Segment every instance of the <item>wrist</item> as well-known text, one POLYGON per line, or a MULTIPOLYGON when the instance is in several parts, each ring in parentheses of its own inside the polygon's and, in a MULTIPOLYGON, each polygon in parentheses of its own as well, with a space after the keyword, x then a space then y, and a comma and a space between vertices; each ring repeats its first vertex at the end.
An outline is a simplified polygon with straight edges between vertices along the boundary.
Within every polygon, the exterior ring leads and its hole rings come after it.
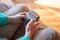
POLYGON ((31 40, 31 39, 28 35, 24 35, 21 40, 31 40))
POLYGON ((25 33, 25 35, 30 37, 31 38, 32 38, 32 34, 30 33, 25 33))
POLYGON ((9 16, 8 18, 8 22, 11 23, 20 23, 21 22, 20 18, 19 18, 15 16, 9 16))
POLYGON ((8 16, 8 23, 14 22, 13 21, 14 17, 10 16, 8 16))

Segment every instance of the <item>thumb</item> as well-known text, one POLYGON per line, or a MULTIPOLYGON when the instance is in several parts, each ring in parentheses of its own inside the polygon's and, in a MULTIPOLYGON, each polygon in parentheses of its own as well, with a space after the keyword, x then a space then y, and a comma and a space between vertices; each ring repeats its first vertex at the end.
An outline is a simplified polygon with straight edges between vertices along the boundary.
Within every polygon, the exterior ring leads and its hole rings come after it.
POLYGON ((27 30, 29 31, 34 22, 34 20, 29 20, 31 21, 27 24, 26 29, 27 30))

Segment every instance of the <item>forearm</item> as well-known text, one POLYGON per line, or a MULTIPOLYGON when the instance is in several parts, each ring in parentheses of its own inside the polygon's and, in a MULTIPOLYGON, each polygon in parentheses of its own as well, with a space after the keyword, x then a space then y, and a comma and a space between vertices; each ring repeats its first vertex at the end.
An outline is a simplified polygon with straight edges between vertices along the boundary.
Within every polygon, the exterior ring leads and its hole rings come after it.
MULTIPOLYGON (((30 34, 32 33, 25 33, 25 34, 21 39, 22 40, 31 40, 33 35, 30 34)), ((19 40, 20 40, 20 39, 19 39, 19 40)))
POLYGON ((32 38, 33 35, 30 33, 25 33, 25 35, 31 38, 32 38))
POLYGON ((17 39, 18 40, 31 40, 31 38, 29 33, 25 33, 25 35, 24 36, 17 39))
POLYGON ((14 17, 15 16, 8 16, 3 13, 0 13, 0 26, 3 25, 5 25, 9 23, 14 23, 16 21, 14 17))
POLYGON ((13 23, 14 19, 14 17, 12 16, 8 16, 8 23, 13 23))
POLYGON ((28 35, 25 35, 20 39, 17 40, 31 40, 31 39, 28 35))

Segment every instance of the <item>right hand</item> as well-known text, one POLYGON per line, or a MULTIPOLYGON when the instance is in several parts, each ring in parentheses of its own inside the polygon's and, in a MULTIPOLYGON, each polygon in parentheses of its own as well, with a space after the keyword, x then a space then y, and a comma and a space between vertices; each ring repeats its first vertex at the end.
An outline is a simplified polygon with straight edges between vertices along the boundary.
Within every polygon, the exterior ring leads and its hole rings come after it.
POLYGON ((37 29, 38 31, 38 24, 40 23, 33 21, 35 20, 29 20, 31 21, 27 24, 26 28, 25 35, 27 35, 31 38, 34 34, 36 31, 37 29))

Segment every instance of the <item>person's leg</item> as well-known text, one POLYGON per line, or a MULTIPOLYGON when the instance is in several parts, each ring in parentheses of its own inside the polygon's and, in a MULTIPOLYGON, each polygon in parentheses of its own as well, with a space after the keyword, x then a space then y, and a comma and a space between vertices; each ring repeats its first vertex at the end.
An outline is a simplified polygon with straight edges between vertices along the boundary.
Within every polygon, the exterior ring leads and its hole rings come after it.
MULTIPOLYGON (((4 35, 6 37, 9 39, 11 39, 13 35, 19 26, 21 24, 18 23, 16 24, 8 24, 2 27, 0 27, 0 36, 4 35)), ((22 4, 18 4, 18 5, 12 8, 5 12, 6 16, 7 14, 8 16, 17 14, 19 12, 21 12, 26 11, 25 8, 26 7, 22 4), (24 11, 22 11, 22 10, 23 10, 24 11), (15 12, 16 12, 16 13, 15 13, 15 12)))
POLYGON ((39 30, 39 31, 35 36, 33 39, 34 40, 57 40, 57 35, 56 31, 48 27, 45 28, 41 30, 39 30))
POLYGON ((4 13, 9 16, 17 14, 21 12, 25 12, 29 11, 28 7, 26 5, 22 4, 17 4, 17 5, 11 8, 5 12, 4 13))

